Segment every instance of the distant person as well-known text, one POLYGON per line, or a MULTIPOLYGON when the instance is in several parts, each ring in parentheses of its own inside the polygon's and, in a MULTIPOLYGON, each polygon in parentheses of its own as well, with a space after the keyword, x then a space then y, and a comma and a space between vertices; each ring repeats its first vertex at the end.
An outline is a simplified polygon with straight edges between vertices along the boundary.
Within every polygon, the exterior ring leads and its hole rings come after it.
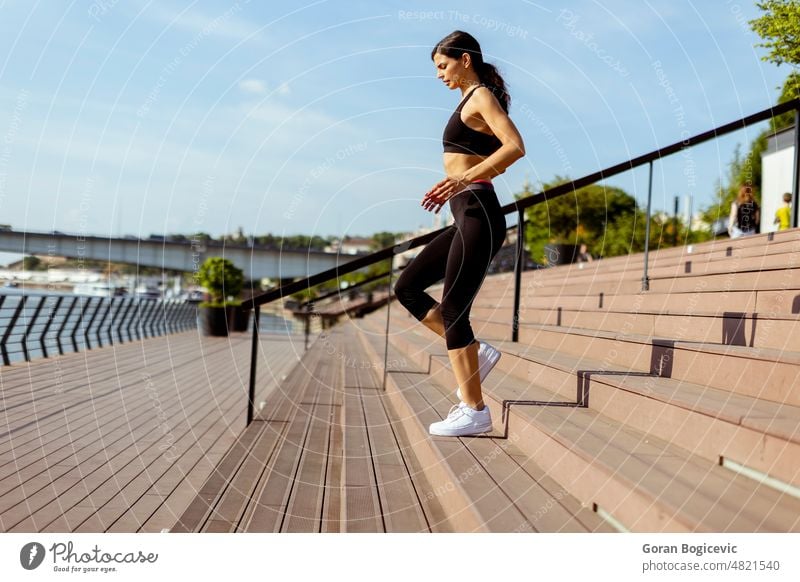
POLYGON ((732 203, 728 230, 731 238, 737 238, 756 234, 760 220, 760 210, 759 206, 755 200, 752 191, 752 187, 748 185, 742 185, 737 196, 737 199, 732 203))
POLYGON ((471 306, 492 261, 506 238, 506 220, 491 181, 525 154, 522 137, 508 115, 509 97, 505 90, 505 82, 493 65, 485 63, 478 41, 468 33, 455 31, 437 43, 431 54, 438 78, 451 90, 460 90, 461 99, 445 128, 443 136, 443 161, 446 177, 424 195, 421 204, 426 210, 437 212, 448 201, 454 222, 426 246, 406 267, 398 279, 395 290, 398 300, 417 320, 445 339, 448 355, 458 386, 456 393, 461 402, 452 408, 445 419, 430 425, 429 434, 454 437, 484 433, 492 430, 491 414, 482 397, 482 381, 500 357, 500 352, 486 342, 476 340, 469 319, 471 306), (435 300, 424 290, 444 278, 441 303, 435 300))
POLYGON ((775 216, 774 224, 778 225, 777 231, 788 230, 791 225, 791 210, 792 194, 787 192, 783 196, 783 205, 776 211, 775 216))
POLYGON ((580 263, 593 262, 593 257, 588 251, 587 244, 581 244, 580 247, 579 252, 576 258, 577 262, 580 263))

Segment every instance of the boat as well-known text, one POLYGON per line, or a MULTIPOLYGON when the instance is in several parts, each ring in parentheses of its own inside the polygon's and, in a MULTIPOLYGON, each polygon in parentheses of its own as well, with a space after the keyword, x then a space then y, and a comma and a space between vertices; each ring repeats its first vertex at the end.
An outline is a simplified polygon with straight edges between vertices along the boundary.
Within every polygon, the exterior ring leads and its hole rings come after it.
POLYGON ((127 290, 124 286, 115 285, 103 282, 90 282, 88 283, 81 283, 73 285, 73 294, 80 295, 84 295, 102 297, 118 297, 127 295, 127 290))
POLYGON ((135 296, 141 298, 147 298, 160 299, 162 296, 162 294, 158 287, 151 285, 140 285, 135 288, 135 296))

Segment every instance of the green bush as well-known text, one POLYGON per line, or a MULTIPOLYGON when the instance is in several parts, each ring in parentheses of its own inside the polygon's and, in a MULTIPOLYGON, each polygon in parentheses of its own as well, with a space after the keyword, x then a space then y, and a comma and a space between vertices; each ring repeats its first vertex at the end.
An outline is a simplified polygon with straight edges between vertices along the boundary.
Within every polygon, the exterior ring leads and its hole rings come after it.
POLYGON ((228 301, 229 297, 234 298, 238 296, 244 285, 244 276, 243 271, 234 265, 230 260, 216 257, 206 259, 199 269, 198 278, 201 285, 206 288, 211 296, 211 301, 202 305, 207 306, 218 306, 233 305, 234 301, 228 301))

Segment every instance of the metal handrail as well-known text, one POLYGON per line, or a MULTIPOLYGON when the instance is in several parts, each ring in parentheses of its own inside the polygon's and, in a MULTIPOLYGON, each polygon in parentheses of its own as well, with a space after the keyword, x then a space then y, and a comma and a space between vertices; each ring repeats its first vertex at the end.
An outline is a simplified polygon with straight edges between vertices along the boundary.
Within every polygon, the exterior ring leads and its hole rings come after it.
POLYGON ((66 296, 20 294, 22 295, 0 295, 0 355, 3 365, 10 365, 14 361, 30 361, 35 357, 48 358, 55 348, 58 354, 65 354, 64 345, 71 343, 73 351, 139 340, 143 337, 139 329, 149 337, 185 331, 197 327, 197 309, 190 303, 170 300, 133 297, 129 298, 73 296, 71 300, 66 296))
MULTIPOLYGON (((524 267, 524 211, 528 208, 646 164, 649 166, 649 177, 646 227, 649 232, 652 192, 653 162, 688 148, 791 111, 795 111, 795 150, 793 192, 794 214, 793 226, 797 226, 798 198, 800 190, 800 118, 800 97, 766 109, 628 160, 517 200, 502 207, 503 214, 518 213, 515 270, 514 310, 512 316, 512 341, 518 342, 521 273, 524 267)), ((259 311, 261 305, 353 272, 383 260, 393 259, 395 255, 428 243, 441 233, 446 227, 378 251, 303 279, 299 280, 250 298, 242 303, 243 308, 255 308, 255 313, 252 340, 249 397, 247 423, 252 421, 255 390, 259 311)), ((649 251, 649 236, 645 236, 645 258, 642 285, 643 292, 649 290, 647 263, 649 251)))

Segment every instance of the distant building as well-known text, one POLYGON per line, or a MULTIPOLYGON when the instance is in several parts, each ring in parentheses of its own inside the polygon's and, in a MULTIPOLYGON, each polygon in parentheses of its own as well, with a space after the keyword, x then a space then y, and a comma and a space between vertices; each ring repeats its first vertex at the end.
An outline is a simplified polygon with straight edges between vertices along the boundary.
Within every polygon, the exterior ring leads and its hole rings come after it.
POLYGON ((776 211, 783 203, 782 197, 784 193, 793 191, 794 148, 795 130, 794 125, 776 132, 768 137, 766 150, 762 154, 761 212, 761 232, 775 231, 777 227, 773 223, 776 211))
POLYGON ((353 255, 372 252, 373 239, 354 237, 348 237, 343 240, 336 239, 324 249, 327 252, 353 255))

